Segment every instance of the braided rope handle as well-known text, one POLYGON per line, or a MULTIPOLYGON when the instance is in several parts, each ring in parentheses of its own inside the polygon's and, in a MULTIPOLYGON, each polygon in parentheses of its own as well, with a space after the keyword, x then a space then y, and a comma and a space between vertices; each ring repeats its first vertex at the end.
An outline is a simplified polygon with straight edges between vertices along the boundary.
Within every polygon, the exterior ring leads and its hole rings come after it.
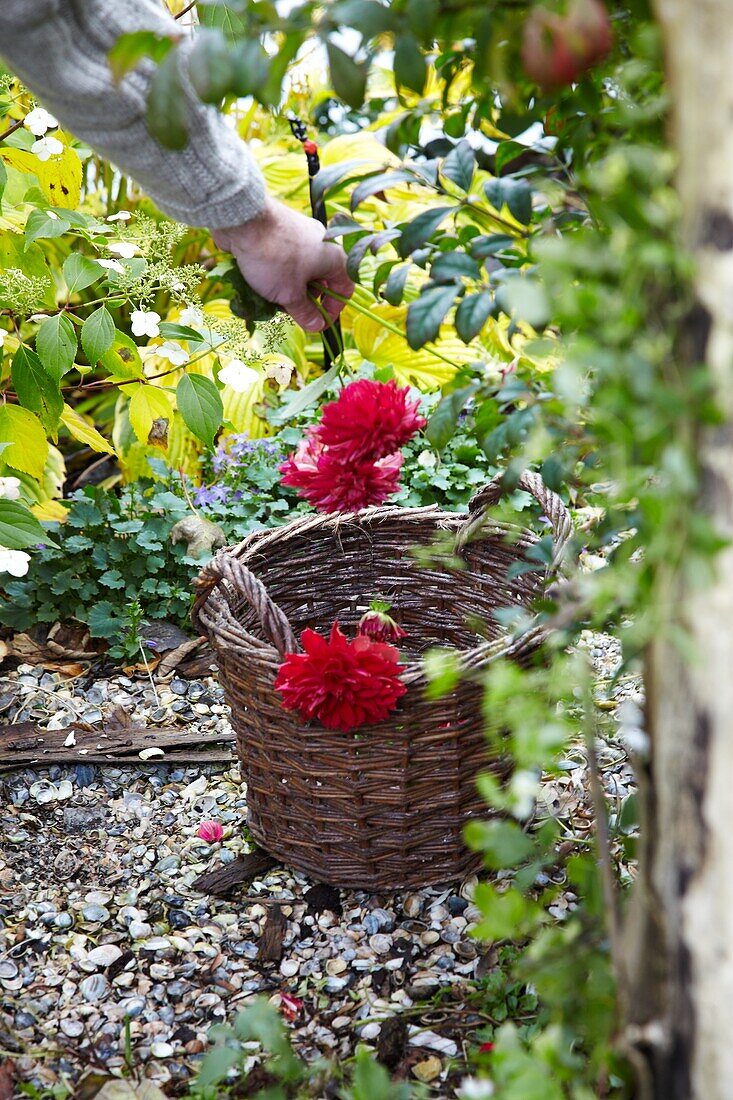
MULTIPOLYGON (((524 471, 519 477, 516 487, 530 493, 536 500, 551 523, 555 543, 555 547, 550 572, 555 572, 564 554, 567 544, 574 532, 572 519, 562 499, 553 491, 548 488, 539 474, 531 471, 524 471)), ((497 503, 507 490, 503 483, 504 473, 497 475, 473 495, 468 506, 468 516, 456 538, 456 548, 460 549, 475 537, 480 537, 480 533, 485 523, 487 510, 497 503)))
POLYGON ((257 615, 265 636, 281 655, 299 651, 299 646, 291 625, 284 611, 273 601, 264 585, 251 570, 229 551, 223 550, 217 553, 202 571, 196 583, 198 591, 191 614, 194 625, 204 633, 208 633, 200 615, 212 591, 227 580, 237 594, 243 596, 257 615))

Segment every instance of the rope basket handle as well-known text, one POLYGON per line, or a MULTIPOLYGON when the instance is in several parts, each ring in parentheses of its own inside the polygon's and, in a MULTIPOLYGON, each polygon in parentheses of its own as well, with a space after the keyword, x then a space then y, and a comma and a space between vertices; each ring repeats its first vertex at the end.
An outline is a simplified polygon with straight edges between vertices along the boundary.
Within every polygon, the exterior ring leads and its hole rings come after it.
POLYGON ((197 581, 198 591, 191 614, 194 626, 207 636, 209 632, 200 615, 212 591, 226 581, 245 598, 258 617, 265 636, 280 654, 298 652, 300 648, 291 625, 284 611, 273 601, 264 585, 251 570, 229 552, 225 550, 218 552, 204 568, 197 581))
MULTIPOLYGON (((564 554, 567 544, 574 532, 574 526, 569 512, 559 495, 547 487, 539 474, 531 471, 524 471, 519 477, 516 487, 530 493, 538 503, 551 523, 555 544, 555 548, 549 572, 555 572, 564 554)), ((460 549, 475 537, 479 536, 485 522, 488 509, 495 505, 507 491, 504 485, 504 473, 500 473, 473 495, 468 506, 468 517, 456 536, 456 549, 460 549)))

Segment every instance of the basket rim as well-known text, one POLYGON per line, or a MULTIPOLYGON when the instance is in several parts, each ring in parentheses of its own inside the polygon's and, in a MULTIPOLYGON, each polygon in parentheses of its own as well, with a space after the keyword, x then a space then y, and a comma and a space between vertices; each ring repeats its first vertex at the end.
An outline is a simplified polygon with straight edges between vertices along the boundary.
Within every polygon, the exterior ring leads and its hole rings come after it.
MULTIPOLYGON (((429 524, 437 530, 460 532, 466 525, 467 513, 449 511, 437 505, 406 508, 396 504, 369 508, 346 514, 306 514, 278 527, 251 532, 237 544, 219 550, 209 565, 219 570, 229 559, 251 567, 255 574, 258 561, 268 548, 315 531, 338 533, 341 529, 352 527, 361 530, 396 520, 409 526, 429 524)), ((197 603, 195 619, 217 649, 217 643, 242 651, 277 670, 282 662, 282 656, 273 644, 255 636, 245 629, 234 616, 226 600, 216 585, 204 579, 207 572, 205 568, 199 580, 207 589, 197 603)), ((549 632, 537 615, 517 634, 508 633, 465 649, 454 649, 462 673, 479 670, 489 663, 505 656, 517 656, 540 645, 549 632)), ((512 534, 512 548, 523 550, 538 543, 542 537, 525 526, 487 519, 482 525, 480 535, 475 541, 480 542, 502 534, 512 534)), ((422 657, 406 658, 400 660, 404 670, 400 677, 406 685, 426 684, 422 657)), ((547 569, 545 576, 546 582, 551 579, 554 569, 547 569)))

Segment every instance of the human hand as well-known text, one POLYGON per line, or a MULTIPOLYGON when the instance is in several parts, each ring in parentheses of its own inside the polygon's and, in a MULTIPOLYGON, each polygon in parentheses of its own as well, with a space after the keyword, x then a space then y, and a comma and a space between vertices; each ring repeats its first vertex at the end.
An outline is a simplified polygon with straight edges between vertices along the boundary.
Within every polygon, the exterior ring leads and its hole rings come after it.
POLYGON ((268 198, 260 214, 239 226, 214 230, 212 234, 216 245, 232 253, 245 279, 251 287, 266 299, 279 305, 304 329, 315 332, 323 330, 329 323, 310 299, 309 294, 322 300, 322 307, 330 318, 336 320, 345 303, 313 289, 312 283, 324 286, 347 299, 354 291, 354 284, 347 274, 345 253, 340 246, 323 240, 325 229, 318 221, 297 212, 277 201, 268 198))

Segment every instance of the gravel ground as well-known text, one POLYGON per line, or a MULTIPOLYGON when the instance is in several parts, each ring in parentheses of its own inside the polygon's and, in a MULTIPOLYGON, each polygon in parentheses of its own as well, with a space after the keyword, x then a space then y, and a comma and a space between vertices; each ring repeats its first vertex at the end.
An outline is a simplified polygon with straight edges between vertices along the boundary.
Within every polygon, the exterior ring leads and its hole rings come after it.
MULTIPOLYGON (((194 879, 247 851, 245 795, 236 766, 164 766, 141 762, 139 767, 77 765, 6 773, 0 777, 0 813, 3 839, 0 864, 0 1047, 15 1056, 19 1079, 43 1089, 65 1082, 71 1091, 88 1068, 118 1073, 124 1068, 124 1028, 128 1017, 135 1065, 170 1096, 183 1091, 206 1044, 209 1026, 233 1016, 256 994, 290 994, 304 1002, 290 1023, 295 1048, 305 1056, 348 1057, 358 1041, 378 1042, 386 1019, 399 1014, 410 1023, 403 1072, 430 1082, 436 1096, 456 1095, 446 1082, 447 1062, 462 1054, 464 1041, 485 1021, 467 1002, 472 981, 496 963, 490 947, 470 939, 479 912, 472 902, 475 879, 448 887, 376 897, 344 890, 331 909, 311 906, 303 896, 312 884, 301 875, 277 867, 228 901, 215 900, 191 889, 194 879), (288 921, 282 961, 268 964, 257 957, 268 909, 277 898, 288 921), (222 843, 209 845, 195 836, 202 820, 214 818, 225 827, 222 843), (462 1011, 452 1016, 423 1005, 440 991, 462 1011)), ((227 728, 227 709, 215 680, 177 681, 153 688, 148 679, 65 677, 23 664, 0 680, 0 712, 5 722, 37 720, 58 730, 75 720, 97 725, 122 708, 133 718, 153 724, 196 723, 203 734, 227 728)), ((560 818, 570 838, 592 829, 582 747, 568 754, 561 774, 543 787, 544 810, 560 818)), ((601 709, 622 711, 622 734, 633 739, 638 721, 633 681, 609 684, 619 656, 609 639, 588 638, 588 646, 600 677, 601 709)), ((633 786, 623 739, 612 736, 598 743, 601 773, 613 810, 633 786)), ((569 891, 553 913, 559 920, 575 901, 569 891)))

